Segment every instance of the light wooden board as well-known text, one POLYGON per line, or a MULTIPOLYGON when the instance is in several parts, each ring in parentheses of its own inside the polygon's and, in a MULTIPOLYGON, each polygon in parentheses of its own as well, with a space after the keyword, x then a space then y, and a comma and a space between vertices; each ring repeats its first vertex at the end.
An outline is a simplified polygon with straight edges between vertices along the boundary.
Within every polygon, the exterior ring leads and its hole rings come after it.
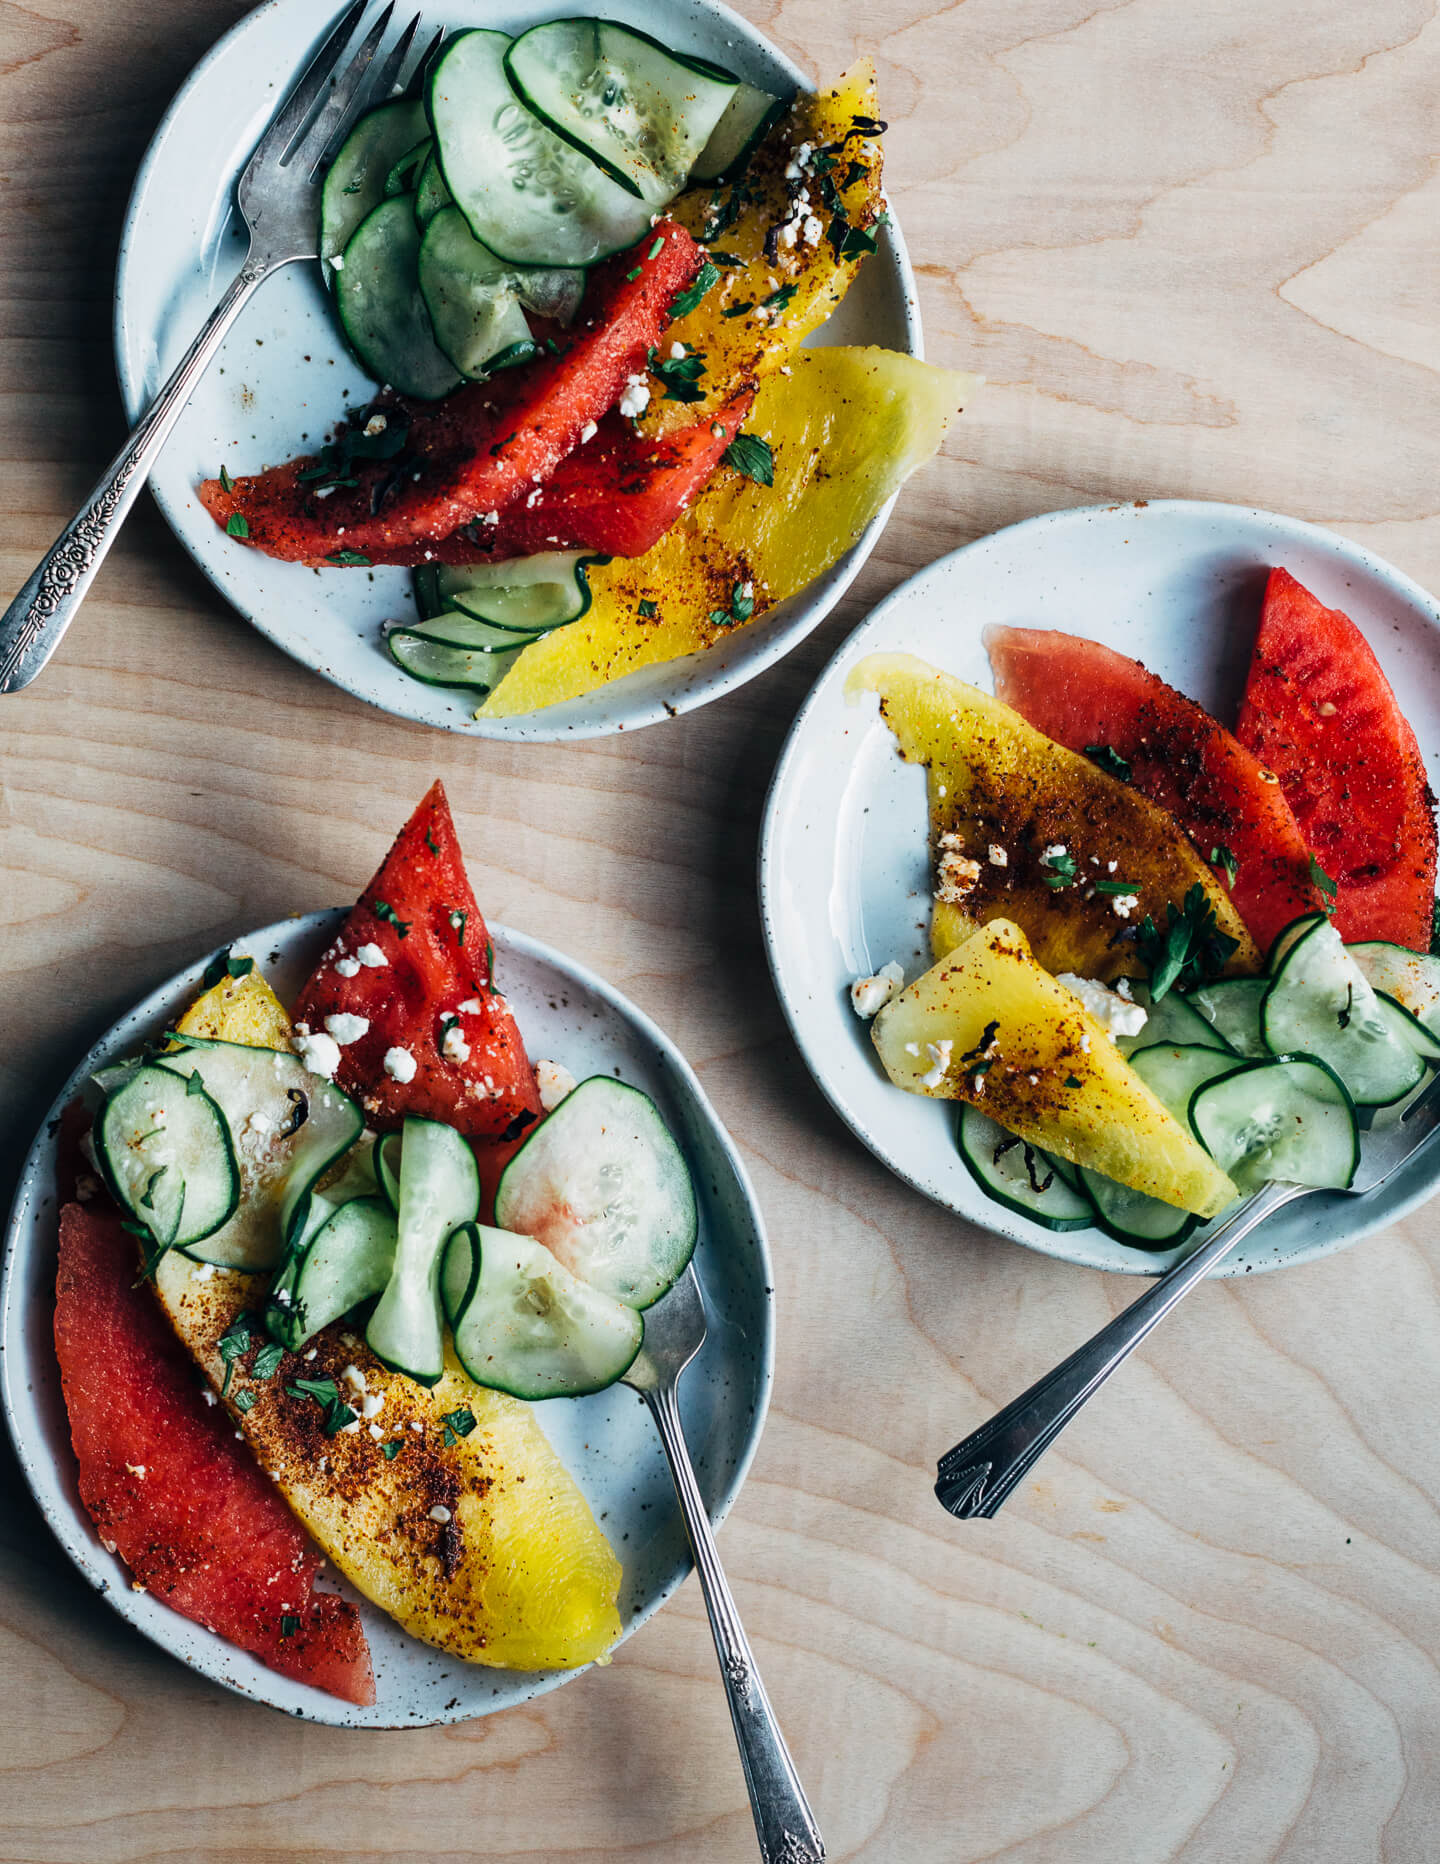
MULTIPOLYGON (((797 1062, 769 988, 750 883, 758 814, 779 739, 816 670, 863 611, 913 567, 983 531, 1059 504, 1183 494, 1254 502, 1335 526, 1440 587, 1440 184, 1433 155, 1440 31, 1430 0, 1307 1, 745 0, 745 10, 816 74, 877 51, 892 190, 916 259, 930 356, 992 378, 939 461, 916 480, 843 609, 789 663, 720 705, 635 737, 555 749, 466 743, 383 719, 301 672, 226 612, 149 512, 136 517, 48 675, 0 708, 0 1189, 79 1046, 185 958, 241 928, 350 897, 431 777, 445 777, 486 912, 556 943, 625 988, 679 1040, 739 1140, 767 1210, 776 1253, 781 1359, 770 1428, 721 1550, 834 1859, 1025 1864, 1430 1864, 1440 1845, 1440 1257, 1432 1211, 1346 1255, 1282 1277, 1203 1289, 1095 1403, 996 1523, 958 1525, 930 1497, 935 1456, 1115 1311, 1135 1290, 973 1234, 908 1193, 851 1143, 797 1062)), ((443 1731, 358 1736, 290 1723, 215 1690, 143 1644, 70 1576, 0 1450, 0 1861, 145 1861, 750 1860, 755 1842, 694 1583, 604 1671, 511 1715, 443 1731)), ((240 10, 235 0, 0 0, 0 591, 16 589, 120 437, 107 340, 111 268, 123 200, 145 140, 183 73, 240 10)))

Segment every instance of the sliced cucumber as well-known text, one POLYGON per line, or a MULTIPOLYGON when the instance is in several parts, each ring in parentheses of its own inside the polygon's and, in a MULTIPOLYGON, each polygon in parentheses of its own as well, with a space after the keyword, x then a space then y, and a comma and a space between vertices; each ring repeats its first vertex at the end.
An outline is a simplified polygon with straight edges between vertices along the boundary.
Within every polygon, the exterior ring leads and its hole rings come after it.
POLYGON ((1273 976, 1283 960, 1299 938, 1319 924, 1325 923, 1328 916, 1322 912, 1313 912, 1301 916, 1288 923, 1276 936, 1267 955, 1267 972, 1273 976))
POLYGON ((1301 1052, 1315 1056, 1332 1067, 1357 1105, 1384 1106, 1403 1098, 1423 1077, 1424 1065, 1395 1009, 1381 1001, 1327 919, 1320 918, 1299 934, 1283 957, 1266 994, 1262 1010, 1262 1034, 1272 1053, 1301 1052))
POLYGON ((105 1102, 94 1129, 95 1153, 118 1201, 136 1222, 146 1227, 159 1247, 194 1246, 227 1224, 240 1200, 241 1176, 223 1109, 197 1078, 194 1087, 183 1072, 159 1064, 137 1066, 105 1102))
POLYGON ((465 1139, 452 1128, 431 1120, 407 1116, 403 1125, 397 1219, 398 1233, 393 1270, 367 1325, 366 1342, 386 1365, 425 1384, 435 1384, 444 1371, 444 1340, 438 1284, 443 1248, 453 1229, 477 1216, 480 1192, 475 1156, 465 1139))
POLYGON ((298 1212, 317 1180, 351 1149, 364 1130, 361 1107, 332 1082, 309 1072, 295 1054, 218 1041, 184 1038, 185 1046, 164 1056, 162 1066, 184 1075, 196 1074, 224 1113, 241 1177, 240 1201, 229 1221, 197 1243, 186 1245, 187 1253, 218 1265, 253 1270, 268 1268, 280 1258, 298 1212))
POLYGON ((409 676, 425 684, 459 688, 483 695, 491 692, 510 669, 520 649, 502 653, 491 650, 465 648, 431 636, 425 630, 439 623, 474 621, 456 612, 414 629, 393 629, 386 637, 386 647, 395 663, 409 676))
POLYGON ((442 566, 433 563, 417 566, 412 572, 413 593, 419 615, 422 620, 432 619, 444 612, 448 605, 439 595, 438 582, 442 566))
POLYGON ((493 359, 518 345, 535 346, 514 288, 514 268, 475 239, 458 207, 441 208, 427 223, 418 252, 418 280, 438 344, 463 375, 483 380, 493 359))
POLYGON ((1053 1231, 1069 1231, 1089 1227, 1095 1222, 1095 1210, 1088 1197, 1059 1174, 1049 1156, 1011 1134, 973 1106, 964 1105, 959 1115, 958 1138, 961 1155, 978 1184, 993 1200, 1053 1231))
POLYGON ((413 631, 431 641, 477 653, 500 655, 532 644, 545 631, 504 628, 480 619, 456 607, 427 622, 417 624, 413 631))
POLYGON ((704 147, 692 166, 690 177, 691 181, 725 182, 739 177, 747 167, 755 150, 788 109, 790 100, 777 98, 742 81, 737 87, 704 147))
MULTIPOLYGON (((1140 1247, 1157 1248, 1179 1244, 1197 1225, 1198 1219, 1189 1212, 1085 1169, 1080 1175, 1105 1228, 1121 1240, 1140 1247)), ((1132 1068, 1182 1126, 1188 1126, 1189 1105, 1196 1090, 1213 1079, 1223 1077, 1242 1064, 1234 1053, 1211 1044, 1158 1044, 1141 1050, 1132 1057, 1132 1068)), ((1162 998, 1161 1009, 1170 1001, 1162 998)))
POLYGON ((386 1288, 393 1274, 397 1243, 396 1214, 382 1197, 355 1197, 332 1211, 275 1283, 266 1316, 269 1333, 294 1352, 321 1329, 386 1288))
POLYGON ((1342 1190, 1351 1184, 1359 1158, 1359 1129, 1354 1105, 1338 1075, 1322 1061, 1306 1054, 1247 1063, 1196 1090, 1190 1106, 1190 1123, 1198 1137, 1241 1190, 1252 1193, 1273 1180, 1342 1190))
POLYGON ((417 222, 423 229, 442 208, 452 205, 452 199, 440 169, 433 141, 431 148, 417 180, 414 208, 417 222))
POLYGON ((402 1137, 401 1133, 391 1133, 377 1141, 374 1154, 377 1180, 382 1193, 393 1208, 398 1211, 400 1192, 400 1164, 402 1137))
POLYGON ((739 80, 711 66, 678 58, 649 35, 615 22, 591 18, 558 19, 532 28, 515 39, 505 55, 505 70, 518 97, 546 124, 653 209, 664 205, 678 193, 738 89, 739 80))
POLYGON ((501 1174, 494 1211, 498 1225, 544 1243, 564 1266, 595 1287, 634 1307, 645 1308, 657 1301, 683 1273, 697 1242, 698 1214, 693 1185, 685 1159, 652 1101, 641 1091, 600 1075, 583 1081, 531 1133, 501 1174))
POLYGON ((456 608, 498 627, 538 633, 577 619, 589 609, 591 598, 587 571, 595 556, 577 551, 555 551, 471 566, 441 566, 437 572, 436 593, 443 607, 456 608))
POLYGON ((1376 990, 1376 997, 1381 1012, 1398 1038, 1409 1043, 1421 1057, 1428 1061, 1440 1061, 1440 1037, 1408 1009, 1384 991, 1376 990))
POLYGON ((1116 1037, 1116 1044, 1122 1054, 1129 1057, 1142 1050, 1158 1046, 1204 1046, 1229 1050, 1229 1046, 1221 1032, 1197 1010, 1188 999, 1173 991, 1168 992, 1158 1004, 1152 1003, 1147 985, 1137 981, 1131 987, 1134 1001, 1148 1011, 1146 1023, 1138 1035, 1116 1037))
POLYGON ((1349 954, 1375 990, 1391 998, 1422 1024, 1432 1037, 1440 1038, 1440 957, 1416 952, 1396 944, 1380 941, 1366 941, 1347 946, 1349 954))
POLYGON ((337 308, 346 336, 360 363, 378 381, 417 399, 437 399, 453 390, 463 379, 450 358, 438 347, 417 278, 421 237, 409 195, 384 199, 359 226, 346 246, 344 267, 335 282, 337 308))
POLYGON ((584 1395, 613 1385, 629 1369, 643 1344, 644 1324, 638 1311, 571 1274, 548 1249, 533 1239, 470 1222, 457 1230, 448 1243, 440 1286, 458 1358, 475 1383, 527 1400, 584 1395))
POLYGON ((386 177, 384 190, 385 197, 413 194, 418 184, 419 175, 433 149, 433 139, 428 134, 409 149, 393 164, 386 177))
POLYGON ((1190 991, 1185 1001, 1206 1020, 1236 1054, 1251 1059, 1264 1059, 1271 1053, 1261 1030, 1261 1007, 1270 984, 1264 978, 1225 979, 1190 991))
POLYGON ((423 105, 415 100, 398 100, 369 111, 357 122, 330 166, 322 189, 319 241, 319 249, 327 279, 331 274, 331 259, 344 254, 351 235, 386 196, 386 181, 395 163, 426 136, 428 126, 423 105))
POLYGON ((510 39, 503 33, 473 29, 454 38, 432 69, 426 98, 442 179, 478 239, 493 252, 519 265, 583 267, 631 246, 650 229, 650 208, 541 123, 513 93, 503 65, 510 39))

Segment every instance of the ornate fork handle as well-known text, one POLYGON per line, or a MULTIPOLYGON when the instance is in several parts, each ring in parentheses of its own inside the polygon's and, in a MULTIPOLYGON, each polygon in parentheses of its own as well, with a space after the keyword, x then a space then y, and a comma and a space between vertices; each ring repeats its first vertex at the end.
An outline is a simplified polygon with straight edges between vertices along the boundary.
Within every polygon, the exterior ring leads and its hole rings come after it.
POLYGON ((285 259, 256 256, 253 249, 205 325, 93 491, 84 508, 62 534, 17 595, 0 621, 0 694, 21 690, 39 674, 57 647, 145 481, 194 384, 214 354, 238 312, 261 281, 285 259))
POLYGON ((959 1519, 992 1517, 1034 1464, 1105 1380, 1173 1307, 1266 1218, 1307 1191, 1307 1187, 1276 1182, 1249 1199, 1204 1243, 1163 1276, 1094 1337, 940 1460, 935 1492, 942 1505, 959 1519))
POLYGON ((675 1386, 671 1383, 642 1391, 654 1417, 673 1476, 701 1584, 728 1697, 734 1729, 749 1790, 762 1859, 768 1864, 824 1864, 825 1849, 759 1674, 724 1573, 682 1433, 675 1386))

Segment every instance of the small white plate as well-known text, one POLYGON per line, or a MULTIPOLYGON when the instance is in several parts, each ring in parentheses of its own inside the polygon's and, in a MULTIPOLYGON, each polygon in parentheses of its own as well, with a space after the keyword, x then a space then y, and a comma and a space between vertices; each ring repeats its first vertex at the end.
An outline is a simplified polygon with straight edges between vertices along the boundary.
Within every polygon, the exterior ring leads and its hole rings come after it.
MULTIPOLYGON (((381 645, 381 623, 413 613, 408 571, 392 569, 323 573, 271 560, 225 537, 197 501, 196 486, 224 465, 237 474, 318 447, 349 406, 367 401, 375 389, 343 346, 315 264, 294 264, 267 282, 246 307, 183 412, 149 482, 162 514, 201 569, 242 614, 292 657, 363 700, 395 715, 475 736, 551 741, 633 730, 708 702, 759 674, 819 624, 858 573, 889 517, 889 503, 828 573, 754 625, 702 653, 634 673, 586 697, 522 717, 474 721, 474 697, 420 684, 399 671, 381 645)), ((312 0, 267 0, 219 41, 178 92, 141 165, 128 207, 116 282, 114 337, 122 395, 132 423, 154 396, 236 271, 244 251, 243 227, 231 204, 236 178, 293 80, 333 22, 312 0)), ((675 47, 725 64, 759 86, 781 91, 812 86, 797 66, 720 0, 606 0, 605 16, 636 24, 675 47)), ((818 342, 875 344, 922 355, 914 282, 900 230, 893 222, 818 342)), ((424 29, 501 26, 514 33, 563 12, 557 0, 510 0, 498 14, 481 0, 442 0, 424 7, 424 29)))
MULTIPOLYGON (((7 1233, 0 1287, 0 1394, 21 1466, 43 1513, 71 1560, 122 1616, 162 1647, 228 1688, 310 1720, 345 1726, 395 1728, 465 1720, 522 1702, 574 1678, 580 1671, 508 1672, 467 1664, 415 1640, 344 1584, 339 1589, 360 1606, 376 1672, 376 1703, 364 1709, 288 1679, 129 1584, 122 1562, 105 1551, 80 1501, 52 1333, 57 1245, 55 1125, 92 1072, 158 1034, 199 991, 204 957, 135 1007, 85 1056, 61 1092, 27 1158, 7 1233)), ((497 972, 532 1054, 562 1061, 577 1077, 610 1072, 650 1094, 687 1153, 702 1214, 695 1262, 704 1290, 710 1332, 680 1386, 685 1434, 712 1521, 720 1523, 738 1492, 759 1440, 769 1398, 773 1355, 771 1276, 762 1218, 742 1163, 691 1069, 669 1039, 631 1003, 596 976, 534 940, 492 924, 497 972)), ((659 1439, 639 1396, 619 1386, 585 1399, 548 1401, 534 1407, 548 1437, 585 1493, 624 1566, 619 1606, 627 1638, 675 1591, 692 1565, 659 1439)), ((292 1001, 343 916, 334 911, 281 922, 242 939, 284 1001, 292 1001)))
MULTIPOLYGON (((850 980, 897 959, 911 981, 929 965, 930 876, 925 772, 901 761, 873 697, 848 707, 843 687, 854 663, 875 651, 909 651, 977 686, 994 690, 980 629, 990 622, 1067 629, 1135 657, 1224 720, 1233 719, 1245 679, 1267 571, 1284 565, 1326 604, 1342 608, 1366 634, 1424 748, 1432 786, 1440 790, 1440 606, 1414 582, 1361 547, 1298 520, 1224 504, 1177 500, 1061 511, 1017 524, 940 559, 896 589, 847 640, 815 685, 793 726, 769 792, 760 857, 762 923, 776 988, 799 1047, 818 1084, 861 1140, 901 1178, 970 1221, 1050 1255, 1095 1268, 1152 1275, 1171 1265, 1176 1254, 1138 1252, 1095 1229, 1056 1234, 1004 1209, 981 1193, 957 1152, 952 1109, 891 1087, 847 998, 850 980)), ((1440 1182, 1440 1150, 1432 1148, 1371 1199, 1312 1197, 1275 1216, 1217 1272, 1238 1275, 1307 1260, 1345 1246, 1424 1201, 1440 1182)))

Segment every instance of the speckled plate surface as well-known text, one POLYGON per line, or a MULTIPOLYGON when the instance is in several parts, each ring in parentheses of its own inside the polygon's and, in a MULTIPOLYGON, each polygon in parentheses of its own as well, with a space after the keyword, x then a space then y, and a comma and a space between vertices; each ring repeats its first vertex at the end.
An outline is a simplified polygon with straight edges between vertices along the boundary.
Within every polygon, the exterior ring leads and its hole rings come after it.
MULTIPOLYGON (((1053 512, 1003 530, 934 562, 895 590, 846 641, 819 679, 793 725, 767 800, 760 861, 762 922, 775 984, 796 1040, 816 1081, 858 1137, 904 1180, 973 1223, 1042 1251, 1086 1266, 1136 1274, 1157 1274, 1175 1259, 1174 1252, 1141 1252, 1091 1229, 1056 1234, 999 1205, 980 1190, 959 1156, 950 1107, 891 1087, 847 995, 851 979, 895 958, 912 981, 929 963, 930 874, 925 771, 902 763, 872 696, 847 706, 843 689, 853 665, 874 651, 909 651, 988 691, 994 684, 980 632, 988 622, 1069 630, 1133 656, 1224 720, 1233 719, 1244 683, 1268 569, 1283 564, 1326 604, 1342 608, 1367 635, 1425 751, 1432 786, 1440 790, 1440 605, 1415 583, 1371 553, 1317 526, 1251 509, 1196 500, 1053 512)), ((1304 1261, 1348 1245, 1420 1204, 1440 1186, 1440 1149, 1423 1152, 1372 1199, 1314 1196, 1277 1214, 1216 1271, 1240 1275, 1304 1261)))
MULTIPOLYGON (((8 1228, 0 1290, 0 1395, 26 1480, 67 1555, 123 1617, 160 1646, 228 1688, 311 1720, 358 1727, 404 1727, 463 1720, 518 1704, 582 1672, 507 1673, 462 1663, 407 1636, 392 1620, 341 1585, 361 1608, 375 1663, 377 1701, 361 1709, 284 1677, 130 1585, 121 1561, 104 1550, 79 1499, 52 1333, 57 1236, 54 1121, 92 1072, 160 1032, 197 993, 208 954, 134 1008, 83 1059, 58 1098, 28 1156, 8 1228)), ((578 1076, 608 1072, 650 1093, 682 1145, 693 1172, 702 1219, 695 1262, 708 1306, 709 1338, 680 1385, 685 1432, 712 1521, 721 1521, 739 1490, 760 1436, 769 1396, 773 1348, 771 1282, 762 1218, 742 1163, 687 1063, 661 1031, 613 988, 538 942, 492 924, 498 980, 513 1005, 531 1055, 559 1059, 578 1076)), ((692 1565, 659 1440, 638 1395, 619 1386, 585 1399, 548 1401, 535 1407, 545 1431, 584 1491, 624 1565, 620 1609, 627 1638, 673 1593, 692 1565)), ((265 928, 236 943, 253 955, 284 1001, 292 1000, 341 919, 340 913, 319 913, 265 928)))
MULTIPOLYGON (((591 737, 647 725, 702 704, 756 676, 819 624, 859 571, 889 517, 888 503, 831 571, 758 622, 700 654, 634 673, 589 696, 522 717, 473 721, 475 697, 423 685, 402 674, 381 646, 381 623, 414 614, 408 572, 391 569, 323 573, 270 560, 222 535, 197 501, 196 486, 225 464, 233 473, 279 462, 320 443, 350 403, 367 400, 374 390, 341 341, 315 264, 293 264, 267 282, 240 316, 176 426, 149 482, 160 509, 178 538, 212 582, 256 627, 301 663, 385 712, 470 735, 537 740, 591 737)), ((312 0, 267 0, 217 43, 179 91, 146 154, 130 200, 117 273, 114 328, 118 373, 128 415, 138 418, 240 266, 244 231, 230 203, 236 177, 293 79, 328 28, 331 11, 312 0)), ((636 24, 675 48, 719 61, 761 87, 787 92, 812 81, 749 24, 716 0, 606 0, 605 16, 636 24)), ((898 226, 891 225, 817 342, 876 344, 921 355, 921 333, 911 270, 898 226)), ((426 27, 502 27, 514 33, 566 11, 556 0, 510 0, 497 10, 480 0, 443 0, 423 7, 426 27)))

